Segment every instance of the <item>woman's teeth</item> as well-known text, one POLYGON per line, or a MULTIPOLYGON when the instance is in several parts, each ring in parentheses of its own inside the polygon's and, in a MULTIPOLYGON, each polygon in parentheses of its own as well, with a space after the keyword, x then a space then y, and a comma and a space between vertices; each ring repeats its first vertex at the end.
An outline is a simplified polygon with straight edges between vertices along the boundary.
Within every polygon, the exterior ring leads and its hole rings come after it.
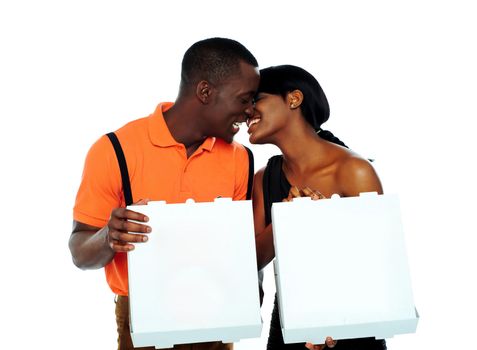
POLYGON ((261 119, 257 118, 252 120, 248 123, 248 127, 250 127, 255 124, 259 122, 260 120, 261 119))

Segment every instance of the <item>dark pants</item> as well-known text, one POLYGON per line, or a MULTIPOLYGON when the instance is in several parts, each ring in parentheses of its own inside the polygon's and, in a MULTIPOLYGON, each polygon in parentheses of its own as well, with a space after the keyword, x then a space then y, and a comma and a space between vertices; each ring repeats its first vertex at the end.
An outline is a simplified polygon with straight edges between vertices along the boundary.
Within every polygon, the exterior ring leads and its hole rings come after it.
MULTIPOLYGON (((132 342, 129 324, 129 304, 128 297, 124 296, 118 296, 116 303, 116 317, 118 336, 118 350, 129 350, 134 349, 151 350, 155 350, 155 346, 149 347, 134 348, 132 342)), ((233 344, 225 344, 221 342, 206 342, 202 343, 177 345, 169 349, 188 350, 233 350, 233 344)))
MULTIPOLYGON (((305 343, 301 343, 285 344, 282 334, 277 300, 277 296, 275 295, 274 307, 271 322, 267 348, 267 350, 305 350, 305 343)), ((357 339, 347 339, 339 340, 333 350, 386 350, 387 348, 384 340, 377 340, 374 338, 359 338, 357 339)))

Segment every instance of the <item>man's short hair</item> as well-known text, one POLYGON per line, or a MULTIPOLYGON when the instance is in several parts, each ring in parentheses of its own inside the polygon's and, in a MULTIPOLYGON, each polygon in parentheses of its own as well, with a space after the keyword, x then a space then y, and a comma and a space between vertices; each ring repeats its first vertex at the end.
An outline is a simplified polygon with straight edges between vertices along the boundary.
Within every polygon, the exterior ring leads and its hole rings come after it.
POLYGON ((229 77, 239 72, 240 61, 243 61, 255 67, 259 67, 257 61, 250 51, 240 43, 234 40, 225 38, 219 38, 215 37, 199 41, 192 45, 185 53, 182 61, 181 84, 182 87, 191 84, 195 84, 202 80, 206 80, 213 84, 217 84, 229 77))

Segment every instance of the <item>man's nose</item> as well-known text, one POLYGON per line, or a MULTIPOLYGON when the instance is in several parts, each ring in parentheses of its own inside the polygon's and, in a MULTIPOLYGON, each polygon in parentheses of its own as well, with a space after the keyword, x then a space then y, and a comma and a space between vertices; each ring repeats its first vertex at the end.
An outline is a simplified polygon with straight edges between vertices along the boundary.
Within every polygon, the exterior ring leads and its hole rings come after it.
POLYGON ((255 113, 254 104, 252 104, 254 103, 250 104, 250 106, 245 109, 244 113, 245 119, 251 118, 254 114, 255 113))

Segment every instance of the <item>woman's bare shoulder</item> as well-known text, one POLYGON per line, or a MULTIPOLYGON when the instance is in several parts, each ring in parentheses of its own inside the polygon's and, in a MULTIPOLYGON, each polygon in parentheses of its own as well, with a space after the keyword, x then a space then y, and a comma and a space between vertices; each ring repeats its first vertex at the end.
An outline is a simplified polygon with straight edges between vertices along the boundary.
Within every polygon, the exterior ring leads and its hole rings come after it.
POLYGON ((336 174, 336 178, 344 196, 355 196, 362 192, 374 192, 382 193, 382 186, 377 173, 370 161, 353 152, 348 150, 347 152, 343 152, 339 159, 336 174))

